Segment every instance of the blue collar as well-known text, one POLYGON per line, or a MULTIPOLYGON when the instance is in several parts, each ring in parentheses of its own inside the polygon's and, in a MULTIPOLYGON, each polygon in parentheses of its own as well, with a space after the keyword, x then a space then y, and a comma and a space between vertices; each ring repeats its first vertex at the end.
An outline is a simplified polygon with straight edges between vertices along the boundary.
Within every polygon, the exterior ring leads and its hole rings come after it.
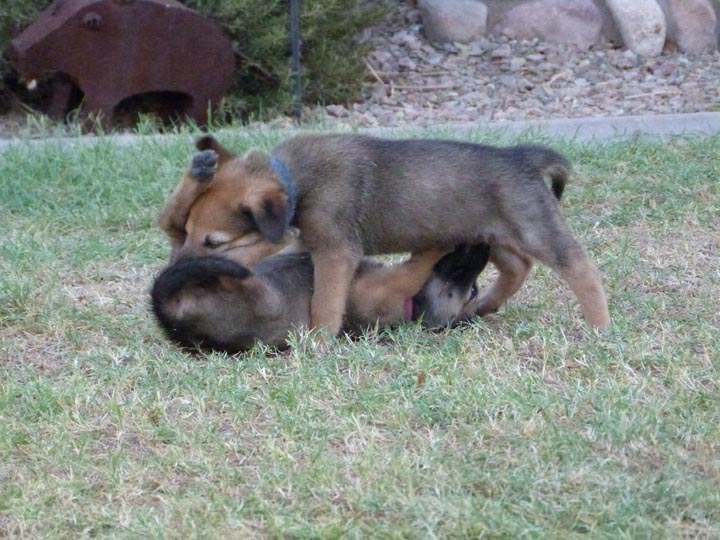
POLYGON ((284 163, 279 159, 275 157, 271 157, 270 162, 270 166, 278 175, 281 184, 288 197, 288 209, 286 226, 290 225, 294 219, 297 201, 297 189, 290 173, 284 163))

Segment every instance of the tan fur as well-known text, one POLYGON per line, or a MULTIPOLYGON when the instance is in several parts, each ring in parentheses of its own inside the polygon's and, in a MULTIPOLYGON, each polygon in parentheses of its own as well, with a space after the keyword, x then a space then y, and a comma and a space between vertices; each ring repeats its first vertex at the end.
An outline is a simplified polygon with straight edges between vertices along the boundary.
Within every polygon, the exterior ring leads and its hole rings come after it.
MULTIPOLYGON (((382 324, 396 324, 406 319, 407 300, 417 294, 428 280, 434 266, 446 252, 445 250, 432 250, 414 254, 405 262, 388 267, 381 266, 357 275, 352 284, 348 300, 348 309, 352 317, 359 320, 376 321, 382 324)), ((457 317, 462 315, 458 309, 453 315, 457 317)))
POLYGON ((287 197, 277 184, 260 178, 249 177, 254 181, 237 187, 233 180, 237 175, 248 174, 244 162, 232 159, 228 153, 222 152, 220 162, 222 166, 212 178, 212 184, 197 181, 189 170, 184 174, 180 183, 169 198, 158 220, 158 224, 171 240, 171 262, 183 256, 219 254, 246 266, 253 266, 266 257, 290 248, 296 251, 300 249, 297 245, 297 229, 289 229, 285 231, 281 240, 276 243, 269 242, 257 229, 254 223, 242 214, 242 209, 258 208, 268 199, 276 200, 279 207, 287 203, 287 197), (205 245, 208 239, 213 240, 215 235, 223 238, 222 244, 217 247, 205 245))
POLYGON ((162 213, 158 219, 158 226, 169 236, 171 243, 171 260, 175 260, 178 252, 184 244, 187 237, 186 226, 187 220, 189 216, 190 207, 205 190, 209 185, 198 182, 188 171, 168 200, 162 213))

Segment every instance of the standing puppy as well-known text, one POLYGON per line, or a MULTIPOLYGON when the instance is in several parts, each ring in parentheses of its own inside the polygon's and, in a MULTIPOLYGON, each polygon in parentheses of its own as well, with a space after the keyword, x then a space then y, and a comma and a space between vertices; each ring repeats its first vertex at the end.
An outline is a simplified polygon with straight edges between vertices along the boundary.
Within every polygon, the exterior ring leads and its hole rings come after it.
POLYGON ((363 255, 410 251, 415 253, 462 244, 491 244, 491 260, 500 272, 497 282, 476 302, 479 316, 496 310, 523 285, 536 259, 558 272, 576 294, 588 323, 601 329, 611 324, 606 299, 597 270, 573 236, 557 205, 571 167, 563 155, 542 146, 495 147, 461 142, 429 140, 388 140, 358 135, 301 135, 278 145, 270 156, 255 151, 242 158, 233 155, 211 137, 204 137, 196 144, 200 150, 213 150, 219 157, 219 166, 188 214, 185 241, 179 251, 184 254, 211 254, 232 244, 242 258, 243 238, 259 232, 263 243, 278 243, 291 225, 298 228, 314 263, 314 290, 311 303, 311 327, 340 331, 353 275, 363 255), (551 188, 546 184, 544 176, 551 178, 551 188))

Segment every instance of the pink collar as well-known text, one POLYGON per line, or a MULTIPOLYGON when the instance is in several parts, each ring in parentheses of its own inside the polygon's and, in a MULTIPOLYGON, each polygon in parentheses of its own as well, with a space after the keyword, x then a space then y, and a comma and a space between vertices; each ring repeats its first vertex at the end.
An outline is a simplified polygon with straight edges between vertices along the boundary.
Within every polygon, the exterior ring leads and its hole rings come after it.
POLYGON ((405 302, 405 317, 406 321, 412 321, 413 319, 413 299, 412 297, 408 297, 405 302))

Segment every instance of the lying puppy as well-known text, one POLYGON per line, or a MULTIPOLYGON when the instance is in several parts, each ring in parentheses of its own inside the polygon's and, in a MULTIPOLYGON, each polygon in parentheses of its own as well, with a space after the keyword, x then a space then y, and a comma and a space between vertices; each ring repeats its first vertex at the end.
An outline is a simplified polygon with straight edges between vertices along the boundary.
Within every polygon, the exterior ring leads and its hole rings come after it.
POLYGON ((557 205, 571 169, 566 159, 551 149, 534 145, 500 148, 460 142, 427 140, 386 140, 358 135, 300 135, 279 145, 270 157, 255 151, 242 158, 235 156, 210 136, 199 139, 197 148, 216 152, 219 166, 212 176, 184 189, 183 202, 190 202, 184 231, 186 235, 178 252, 187 255, 212 254, 232 249, 239 261, 264 245, 281 242, 291 226, 297 226, 314 263, 314 290, 311 306, 311 328, 328 328, 334 333, 340 329, 354 273, 363 255, 425 250, 465 244, 490 243, 491 261, 499 269, 499 278, 477 303, 478 316, 495 311, 523 285, 536 259, 556 270, 576 294, 588 323, 601 329, 611 324, 606 299, 597 270, 573 236, 557 205), (546 174, 551 180, 551 190, 544 181, 546 174))
MULTIPOLYGON (((309 326, 313 278, 313 267, 309 253, 274 256, 264 260, 252 271, 228 259, 212 256, 181 259, 168 267, 157 277, 151 292, 153 312, 169 339, 186 348, 215 349, 233 354, 250 348, 257 341, 276 347, 286 347, 288 337, 295 329, 309 326)), ((474 315, 476 295, 475 280, 487 263, 490 250, 488 244, 470 247, 461 247, 441 259, 432 270, 431 276, 420 293, 412 297, 403 295, 416 293, 414 281, 424 271, 411 259, 405 263, 388 267, 364 258, 354 278, 344 330, 354 333, 377 323, 392 324, 421 319, 426 326, 442 326, 455 323, 474 315)))

